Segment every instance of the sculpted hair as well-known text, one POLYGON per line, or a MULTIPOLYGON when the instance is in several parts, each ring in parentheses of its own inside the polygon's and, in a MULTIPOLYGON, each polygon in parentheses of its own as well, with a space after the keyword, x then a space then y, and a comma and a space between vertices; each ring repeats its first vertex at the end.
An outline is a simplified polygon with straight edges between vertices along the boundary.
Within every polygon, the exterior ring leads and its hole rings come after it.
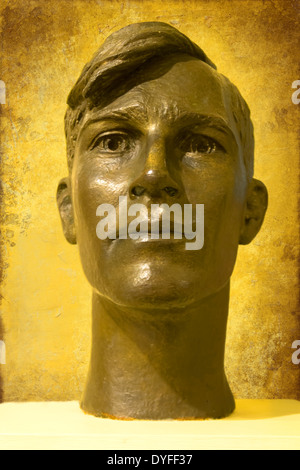
MULTIPOLYGON (((81 121, 88 110, 96 107, 103 107, 139 83, 147 79, 142 72, 144 67, 164 58, 168 58, 172 55, 184 54, 203 61, 215 70, 217 69, 213 62, 207 57, 204 51, 183 34, 168 24, 159 22, 151 22, 149 23, 139 23, 130 25, 110 35, 94 55, 90 62, 85 65, 79 78, 72 89, 67 100, 68 107, 65 117, 65 130, 67 146, 67 155, 69 171, 72 167, 75 146, 81 121)), ((254 146, 253 129, 248 106, 236 87, 223 75, 219 74, 224 85, 225 101, 229 99, 229 103, 239 134, 243 150, 243 154, 247 175, 250 180, 253 175, 253 160, 254 146)))

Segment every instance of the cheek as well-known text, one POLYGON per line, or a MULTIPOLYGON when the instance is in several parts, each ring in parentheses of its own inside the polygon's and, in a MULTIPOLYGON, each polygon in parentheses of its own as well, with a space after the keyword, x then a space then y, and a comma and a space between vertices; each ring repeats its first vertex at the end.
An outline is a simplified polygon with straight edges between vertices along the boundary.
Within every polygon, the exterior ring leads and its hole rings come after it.
POLYGON ((212 211, 220 205, 224 204, 225 200, 230 199, 234 199, 238 202, 240 196, 238 188, 238 176, 235 165, 221 164, 203 164, 201 168, 193 169, 187 167, 182 169, 182 177, 185 190, 189 203, 196 204, 204 204, 208 209, 212 211))
POLYGON ((99 218, 96 214, 97 207, 103 203, 107 203, 117 207, 120 195, 127 191, 128 183, 126 179, 121 177, 117 178, 112 171, 108 172, 93 163, 85 162, 81 166, 78 162, 73 168, 72 181, 72 194, 74 205, 74 214, 75 220, 77 241, 82 265, 86 277, 91 285, 98 288, 104 292, 106 288, 101 275, 102 271, 101 267, 109 245, 106 241, 102 241, 97 237, 96 230, 99 218))
POLYGON ((193 204, 204 204, 204 249, 211 260, 215 257, 216 261, 221 259, 235 259, 238 245, 240 231, 242 220, 246 187, 246 183, 235 165, 221 165, 203 167, 200 171, 193 171, 186 169, 183 174, 185 187, 188 201, 193 204))
POLYGON ((127 193, 128 182, 121 172, 110 171, 106 168, 102 168, 95 162, 85 162, 85 164, 78 164, 74 166, 73 177, 73 195, 75 218, 76 228, 80 231, 86 226, 95 228, 99 220, 96 216, 96 209, 100 204, 107 203, 116 207, 118 204, 119 196, 127 193))

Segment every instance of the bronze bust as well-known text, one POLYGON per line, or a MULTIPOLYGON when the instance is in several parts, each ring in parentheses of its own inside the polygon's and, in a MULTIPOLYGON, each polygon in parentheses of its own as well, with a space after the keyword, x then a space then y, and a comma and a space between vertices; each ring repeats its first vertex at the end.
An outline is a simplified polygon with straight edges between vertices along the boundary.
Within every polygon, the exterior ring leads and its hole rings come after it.
MULTIPOLYGON (((260 229, 267 206, 267 191, 263 183, 253 178, 254 138, 249 109, 236 87, 216 70, 215 66, 198 46, 170 25, 158 22, 132 24, 114 33, 107 39, 87 65, 69 95, 65 123, 69 176, 59 182, 57 199, 65 237, 71 243, 78 244, 84 272, 93 290, 93 325, 90 367, 81 406, 85 412, 104 417, 151 419, 193 419, 226 417, 234 410, 234 400, 224 372, 224 354, 230 282, 239 244, 248 244, 260 229), (128 218, 124 226, 131 220, 133 206, 148 208, 152 205, 182 208, 198 205, 204 207, 203 243, 196 249, 187 249, 187 233, 178 238, 174 221, 170 219, 170 238, 159 237, 163 230, 161 224, 154 238, 144 234, 138 237, 121 236, 121 203, 127 201, 128 218), (110 206, 115 212, 114 236, 100 236, 96 229, 100 215, 106 215, 110 206), (102 205, 102 214, 96 210, 102 205)), ((194 229, 196 221, 194 217, 191 223, 194 229)), ((146 230, 150 224, 146 216, 146 230)))

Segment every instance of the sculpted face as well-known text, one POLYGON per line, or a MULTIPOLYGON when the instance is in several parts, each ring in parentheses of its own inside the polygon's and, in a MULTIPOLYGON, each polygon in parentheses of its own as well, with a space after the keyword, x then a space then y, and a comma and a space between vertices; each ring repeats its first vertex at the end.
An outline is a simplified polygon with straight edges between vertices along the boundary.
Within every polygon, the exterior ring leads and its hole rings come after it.
POLYGON ((229 280, 235 262, 239 240, 244 221, 247 190, 248 186, 239 138, 230 109, 226 105, 222 83, 213 69, 201 61, 185 57, 170 63, 168 71, 158 78, 141 83, 103 108, 96 108, 86 113, 78 135, 71 179, 72 197, 77 241, 85 274, 93 288, 99 293, 119 305, 148 308, 167 308, 184 306, 200 300, 221 289, 229 280), (181 204, 204 204, 204 245, 201 250, 189 251, 185 250, 185 240, 125 240, 100 240, 96 234, 96 226, 99 220, 95 213, 99 204, 108 203, 118 208, 119 196, 128 196, 128 206, 138 202, 149 206, 154 203, 181 204))
POLYGON ((253 130, 247 105, 235 87, 217 71, 214 65, 200 48, 174 28, 164 23, 151 22, 130 25, 112 34, 84 68, 69 95, 65 122, 69 176, 59 182, 57 197, 64 233, 69 242, 78 244, 83 270, 93 290, 92 313, 92 347, 89 371, 81 405, 84 411, 98 416, 147 419, 218 418, 229 415, 234 409, 234 400, 224 372, 224 354, 229 295, 229 284, 239 244, 248 244, 260 229, 267 205, 267 191, 263 184, 253 178, 253 130), (178 238, 178 228, 171 214, 171 237, 163 238, 165 227, 161 222, 159 237, 153 238, 152 213, 153 205, 171 210, 175 205, 184 216, 181 222, 184 238, 178 238), (116 233, 107 238, 97 231, 111 208, 116 217, 116 233), (136 204, 144 208, 147 217, 137 230, 144 234, 142 238, 132 239, 130 230, 137 217, 136 204), (186 231, 186 209, 193 207, 192 227, 186 231), (204 229, 198 232, 198 210, 204 207, 204 229), (127 200, 125 236, 123 219, 124 211, 118 204, 127 200), (194 232, 196 245, 191 249, 190 229, 194 232))

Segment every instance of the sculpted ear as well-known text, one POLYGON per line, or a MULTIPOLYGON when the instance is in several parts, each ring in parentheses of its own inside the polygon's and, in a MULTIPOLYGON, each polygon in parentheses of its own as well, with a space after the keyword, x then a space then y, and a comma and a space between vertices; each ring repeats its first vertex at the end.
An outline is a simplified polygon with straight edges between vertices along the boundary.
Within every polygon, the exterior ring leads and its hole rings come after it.
POLYGON ((57 190, 56 198, 61 220, 64 234, 68 242, 72 244, 76 244, 76 236, 75 229, 73 208, 71 194, 69 177, 60 180, 57 190))
POLYGON ((268 193, 266 188, 264 184, 260 181, 253 178, 249 186, 244 217, 243 224, 242 224, 239 242, 240 244, 245 245, 252 241, 259 231, 263 222, 265 214, 268 204, 268 193))

